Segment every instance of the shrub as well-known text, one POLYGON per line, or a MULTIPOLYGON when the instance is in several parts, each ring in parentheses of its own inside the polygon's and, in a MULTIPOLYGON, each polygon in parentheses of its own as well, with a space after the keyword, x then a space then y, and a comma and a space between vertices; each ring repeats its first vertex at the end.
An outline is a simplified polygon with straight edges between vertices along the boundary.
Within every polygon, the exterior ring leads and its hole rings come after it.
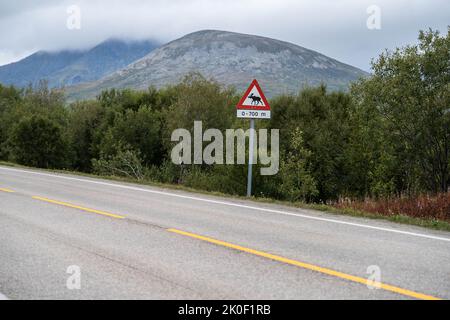
POLYGON ((33 116, 30 118, 24 118, 14 128, 9 142, 11 150, 10 157, 15 161, 21 164, 30 166, 46 168, 64 168, 67 164, 67 151, 68 153, 67 143, 63 140, 61 128, 53 121, 43 117, 37 116, 33 116))
POLYGON ((92 163, 94 171, 95 172, 102 175, 111 175, 123 176, 137 179, 138 180, 142 180, 144 177, 144 169, 142 164, 142 160, 140 156, 140 152, 132 149, 126 146, 118 146, 117 148, 118 150, 116 154, 107 156, 101 155, 100 159, 93 159, 92 163))
POLYGON ((297 126, 292 133, 290 142, 291 150, 287 153, 286 158, 282 160, 280 174, 281 175, 280 194, 283 194, 289 201, 308 201, 318 194, 316 182, 309 169, 312 152, 304 148, 303 134, 297 126))
POLYGON ((419 218, 437 219, 450 221, 450 192, 433 195, 421 195, 413 197, 400 197, 396 198, 373 200, 375 199, 368 199, 361 201, 342 200, 334 205, 340 208, 350 208, 366 212, 379 214, 387 216, 402 215, 419 218))

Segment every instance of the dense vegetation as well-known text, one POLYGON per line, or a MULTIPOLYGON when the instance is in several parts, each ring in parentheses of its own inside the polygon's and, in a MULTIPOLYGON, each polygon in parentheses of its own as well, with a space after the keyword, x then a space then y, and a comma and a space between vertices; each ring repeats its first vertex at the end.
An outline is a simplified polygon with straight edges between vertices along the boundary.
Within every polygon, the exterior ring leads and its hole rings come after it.
MULTIPOLYGON (((254 188, 255 195, 293 201, 324 202, 345 198, 389 198, 394 196, 444 192, 448 191, 450 180, 450 29, 444 37, 433 31, 420 32, 418 45, 383 52, 373 64, 373 75, 354 84, 349 92, 328 92, 325 86, 303 88, 298 95, 283 95, 270 100, 274 116, 270 121, 258 120, 257 127, 280 128, 280 172, 274 176, 262 176, 255 170, 254 188)), ((36 167, 69 169, 92 173, 133 177, 137 179, 179 184, 200 189, 242 195, 246 193, 246 165, 174 165, 170 160, 170 152, 173 144, 170 140, 171 131, 179 127, 193 131, 194 120, 203 120, 203 128, 217 128, 223 131, 228 128, 248 128, 248 121, 235 118, 235 107, 240 95, 231 88, 225 88, 196 74, 191 74, 179 84, 159 90, 150 87, 147 91, 113 90, 105 91, 94 100, 79 101, 66 106, 62 92, 47 89, 45 82, 34 88, 20 89, 0 85, 0 159, 36 167)))

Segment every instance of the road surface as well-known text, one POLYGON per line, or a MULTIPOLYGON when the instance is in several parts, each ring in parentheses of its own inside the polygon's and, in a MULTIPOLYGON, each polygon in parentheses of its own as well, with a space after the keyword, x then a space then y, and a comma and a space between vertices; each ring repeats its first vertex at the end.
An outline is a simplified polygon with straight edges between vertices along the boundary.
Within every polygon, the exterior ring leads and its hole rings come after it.
POLYGON ((78 176, 0 166, 0 297, 11 299, 417 299, 450 298, 450 233, 381 221, 326 214, 321 212, 144 186, 78 176))

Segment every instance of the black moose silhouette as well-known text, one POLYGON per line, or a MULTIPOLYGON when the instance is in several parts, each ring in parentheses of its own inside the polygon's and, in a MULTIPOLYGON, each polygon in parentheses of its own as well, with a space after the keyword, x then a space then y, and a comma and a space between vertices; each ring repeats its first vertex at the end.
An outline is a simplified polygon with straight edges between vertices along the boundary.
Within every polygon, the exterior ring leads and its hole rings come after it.
POLYGON ((261 97, 256 96, 252 93, 248 96, 248 98, 252 99, 252 103, 250 104, 255 105, 259 105, 259 104, 263 105, 263 103, 261 97))

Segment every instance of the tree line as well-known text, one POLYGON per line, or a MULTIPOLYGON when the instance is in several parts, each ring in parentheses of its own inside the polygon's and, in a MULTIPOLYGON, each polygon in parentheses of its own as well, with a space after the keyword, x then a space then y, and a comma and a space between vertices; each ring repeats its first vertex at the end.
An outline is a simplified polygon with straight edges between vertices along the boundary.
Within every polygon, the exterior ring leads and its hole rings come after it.
MULTIPOLYGON (((262 176, 255 169, 254 186, 255 196, 294 201, 327 202, 343 198, 387 198, 395 196, 448 191, 450 180, 450 28, 444 36, 432 30, 419 33, 418 44, 383 52, 372 64, 372 75, 352 84, 348 92, 329 92, 325 85, 303 88, 295 95, 281 95, 270 99, 273 119, 257 121, 257 128, 280 129, 280 172, 274 176, 262 176)), ((0 159, 34 167, 76 170, 82 172, 130 177, 134 179, 179 184, 193 188, 239 195, 246 195, 246 165, 174 165, 169 158, 174 143, 170 141, 171 132, 178 127, 193 130, 194 120, 202 120, 204 128, 216 128, 224 131, 229 128, 248 128, 248 121, 235 118, 235 107, 240 97, 237 91, 194 73, 187 76, 180 83, 160 89, 150 88, 144 91, 111 89, 103 91, 96 99, 65 103, 64 91, 48 89, 44 81, 35 87, 22 89, 0 85, 0 159)))

